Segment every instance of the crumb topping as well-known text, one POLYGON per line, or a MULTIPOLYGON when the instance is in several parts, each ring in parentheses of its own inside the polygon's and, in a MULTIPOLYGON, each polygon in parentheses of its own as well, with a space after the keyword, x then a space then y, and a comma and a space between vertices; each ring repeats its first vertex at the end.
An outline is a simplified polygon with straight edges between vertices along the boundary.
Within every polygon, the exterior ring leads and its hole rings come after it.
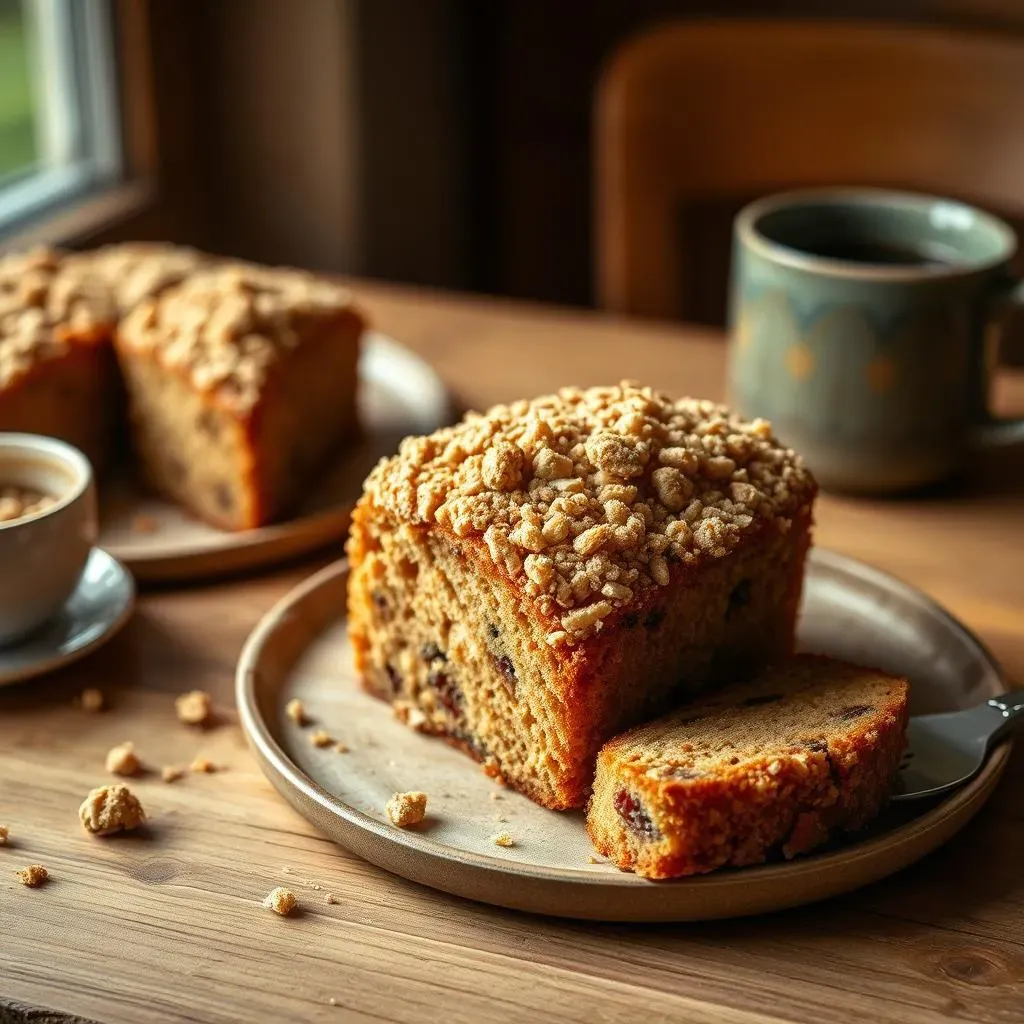
POLYGON ((0 825, 0 846, 8 845, 9 841, 9 828, 5 825, 0 825))
POLYGON ((184 280, 188 276, 211 262, 211 258, 194 249, 157 243, 136 242, 103 247, 80 257, 83 261, 88 260, 95 272, 108 282, 120 313, 126 313, 142 301, 158 295, 184 280))
POLYGON ((113 774, 130 777, 138 774, 142 769, 142 764, 135 751, 134 744, 130 742, 126 742, 112 748, 107 755, 105 765, 107 771, 113 774))
POLYGON ((399 827, 407 827, 421 822, 425 816, 427 804, 427 794, 420 791, 411 791, 402 793, 397 793, 386 803, 385 808, 387 814, 392 823, 399 827))
POLYGON ((201 726, 209 724, 212 720, 213 714, 211 697, 208 693, 198 690, 194 690, 181 695, 175 699, 175 708, 179 720, 185 724, 201 726))
POLYGON ((48 881, 49 875, 47 870, 43 865, 34 864, 16 872, 17 876, 23 885, 32 888, 38 888, 48 881))
POLYGON ((184 768, 180 766, 169 765, 163 767, 161 771, 162 780, 166 783, 172 783, 184 777, 186 773, 184 768))
POLYGON ((264 907, 282 916, 286 916, 293 912, 297 905, 297 898, 293 892, 283 887, 276 887, 268 893, 263 902, 264 907))
POLYGON ((99 689, 93 688, 87 688, 80 694, 80 703, 83 710, 89 713, 97 713, 103 710, 105 703, 104 695, 99 689))
POLYGON ((331 745, 335 742, 332 736, 326 730, 319 729, 310 734, 310 741, 315 748, 324 748, 331 745))
POLYGON ((206 757, 197 756, 192 762, 189 769, 194 773, 200 773, 211 774, 217 772, 217 765, 206 757))
POLYGON ((297 725, 304 726, 309 723, 309 719, 302 701, 297 698, 292 698, 287 703, 285 707, 286 716, 297 725))
POLYGON ((560 624, 546 637, 551 645, 571 644, 600 630, 606 618, 633 601, 639 591, 669 585, 674 565, 692 566, 727 555, 747 533, 769 523, 788 531, 794 514, 812 500, 817 486, 797 454, 779 445, 767 420, 744 421, 716 403, 686 398, 675 401, 649 388, 626 381, 615 387, 565 388, 555 394, 467 415, 461 423, 426 436, 405 438, 397 456, 380 461, 366 482, 368 498, 403 522, 437 525, 460 538, 482 538, 496 568, 521 586, 541 612, 560 624))
POLYGON ((492 837, 492 841, 495 845, 506 848, 509 848, 515 845, 514 839, 507 833, 502 832, 492 837))
POLYGON ((33 489, 24 488, 13 486, 0 486, 0 524, 39 514, 56 504, 56 498, 33 489))
POLYGON ((81 822, 86 831, 99 836, 106 836, 122 830, 131 830, 139 827, 146 821, 146 815, 138 799, 126 785, 114 784, 92 790, 80 807, 79 812, 81 822))
POLYGON ((110 327, 117 317, 107 285, 80 257, 66 256, 47 248, 39 248, 26 252, 17 252, 0 257, 0 387, 7 386, 42 361, 67 352, 69 335, 77 333, 87 334, 110 327))
POLYGON ((199 271, 161 296, 143 301, 125 318, 118 333, 123 342, 140 351, 157 350, 165 365, 184 369, 197 389, 215 393, 239 411, 250 410, 256 402, 273 363, 300 344, 302 324, 332 318, 353 304, 349 291, 300 271, 262 268, 244 264, 230 264, 199 271))

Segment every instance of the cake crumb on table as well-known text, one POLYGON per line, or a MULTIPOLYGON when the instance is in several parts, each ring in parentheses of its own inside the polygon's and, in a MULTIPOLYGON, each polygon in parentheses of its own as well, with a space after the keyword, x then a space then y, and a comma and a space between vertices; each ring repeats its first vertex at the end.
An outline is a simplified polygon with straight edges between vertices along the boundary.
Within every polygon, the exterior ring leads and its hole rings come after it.
POLYGON ((286 703, 285 712, 287 716, 291 721, 300 726, 308 725, 310 720, 308 716, 302 701, 297 698, 293 698, 286 703))
POLYGON ((210 774, 216 772, 218 769, 214 763, 205 757, 196 757, 192 762, 190 766, 190 770, 195 773, 203 773, 210 774))
POLYGON ((9 845, 9 828, 5 825, 0 825, 0 846, 9 845))
POLYGON ((92 790, 80 807, 79 814, 81 822, 86 831, 98 836, 105 836, 124 830, 134 830, 146 822, 146 815, 138 799, 126 785, 114 784, 92 790))
POLYGON ((332 893, 325 893, 325 903, 329 905, 336 905, 338 902, 337 897, 332 893))
POLYGON ((492 837, 492 841, 495 845, 506 848, 511 847, 515 845, 515 840, 507 833, 501 833, 492 837))
POLYGON ((337 753, 348 753, 350 750, 349 746, 343 742, 336 743, 334 748, 337 753))
POLYGON ((169 765, 163 767, 161 771, 161 777, 165 783, 171 783, 183 778, 187 771, 183 767, 175 765, 169 765))
POLYGON ((201 726, 210 724, 213 717, 212 700, 207 692, 199 690, 194 690, 181 695, 175 699, 175 706, 177 715, 180 721, 186 724, 201 726))
POLYGON ((83 690, 79 698, 79 702, 82 709, 89 713, 96 713, 102 711, 105 706, 105 701, 103 693, 99 689, 93 688, 88 688, 83 690))
POLYGON ((38 888, 48 881, 49 877, 47 869, 43 865, 33 864, 22 870, 15 872, 22 884, 30 888, 38 888))
POLYGON ((489 798, 493 801, 497 801, 502 799, 502 795, 495 791, 493 791, 489 794, 489 798))
POLYGON ((142 514, 138 514, 132 519, 131 526, 132 532, 139 534, 153 534, 159 531, 159 524, 156 518, 150 515, 142 514))
POLYGON ((263 907, 283 916, 290 915, 297 905, 297 898, 293 892, 283 887, 275 887, 266 897, 263 902, 263 907))
POLYGON ((385 806, 386 813, 393 824, 399 827, 405 827, 419 823, 424 819, 427 805, 427 794, 420 791, 409 791, 411 792, 395 793, 385 806))
POLYGON ((331 745, 335 742, 332 736, 324 730, 320 729, 313 732, 310 736, 310 741, 314 747, 320 748, 324 748, 331 745))
POLYGON ((606 863, 607 862, 590 854, 588 861, 590 864, 595 865, 606 863))
POLYGON ((129 777, 140 773, 143 766, 135 751, 133 742, 128 741, 111 748, 106 757, 105 766, 107 771, 113 774, 129 777))

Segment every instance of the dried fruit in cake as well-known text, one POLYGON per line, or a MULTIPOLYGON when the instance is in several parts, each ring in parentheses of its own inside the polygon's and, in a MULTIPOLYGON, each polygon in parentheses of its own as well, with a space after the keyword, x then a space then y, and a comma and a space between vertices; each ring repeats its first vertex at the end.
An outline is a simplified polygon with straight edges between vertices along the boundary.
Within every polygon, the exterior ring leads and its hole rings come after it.
POLYGON ((355 423, 357 364, 363 321, 346 290, 302 272, 231 263, 200 271, 156 298, 142 302, 123 320, 115 343, 128 392, 132 435, 144 475, 160 492, 212 524, 234 530, 256 527, 280 518, 296 506, 355 423))
POLYGON ((107 463, 121 406, 111 343, 117 312, 106 284, 77 258, 44 248, 0 257, 0 430, 41 434, 62 439, 81 449, 98 470, 107 463))
POLYGON ((467 416, 460 424, 402 442, 399 454, 377 464, 354 513, 350 541, 349 628, 363 684, 421 730, 444 735, 484 763, 486 770, 549 808, 576 807, 587 801, 597 750, 611 735, 666 708, 680 695, 790 653, 817 486, 797 455, 778 443, 766 421, 744 422, 715 403, 671 397, 625 382, 617 387, 573 389, 467 416))
POLYGON ((876 816, 892 789, 905 743, 908 685, 904 679, 823 657, 801 656, 764 672, 757 679, 687 703, 668 716, 614 738, 601 749, 586 824, 596 849, 621 868, 651 878, 668 878, 760 863, 774 853, 789 858, 823 843, 834 830, 856 830, 876 816))

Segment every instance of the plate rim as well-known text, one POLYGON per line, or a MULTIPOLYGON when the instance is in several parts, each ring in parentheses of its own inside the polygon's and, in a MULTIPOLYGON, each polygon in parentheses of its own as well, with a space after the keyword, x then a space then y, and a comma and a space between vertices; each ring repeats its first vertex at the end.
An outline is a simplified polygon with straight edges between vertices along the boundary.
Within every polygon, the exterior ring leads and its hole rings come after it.
MULTIPOLYGON (((187 543, 173 551, 154 549, 132 553, 113 545, 114 556, 142 582, 166 582, 217 577, 239 571, 263 567, 316 550, 344 534, 348 527, 352 509, 359 496, 354 492, 351 498, 329 508, 263 527, 236 532, 222 531, 223 540, 216 544, 209 541, 187 543)), ((419 391, 427 389, 426 407, 435 410, 439 425, 454 418, 455 403, 444 381, 431 364, 418 353, 380 331, 369 329, 363 333, 360 361, 372 350, 398 361, 415 374, 419 391)))
MULTIPOLYGON (((65 653, 40 660, 13 671, 5 671, 0 663, 0 687, 19 684, 68 666, 83 658, 115 637, 127 624, 134 612, 137 598, 137 590, 133 575, 122 562, 104 548, 94 545, 90 550, 87 562, 96 557, 107 560, 122 577, 124 599, 121 608, 105 630, 87 642, 65 653)), ((0 660, 4 653, 0 649, 0 660)))
MULTIPOLYGON (((347 557, 324 567, 291 589, 262 617, 243 646, 236 669, 236 701, 243 732, 262 769, 277 790, 315 827, 318 821, 307 811, 310 804, 344 823, 343 831, 359 833, 353 843, 334 841, 384 869, 441 890, 507 907, 531 910, 520 902, 469 894, 467 888, 479 891, 479 886, 440 885, 420 872, 396 868, 366 855, 367 846, 383 842, 408 857, 421 856, 441 867, 455 865, 508 882, 510 878, 543 886, 568 886, 574 894, 609 888, 617 894, 628 893, 643 900, 641 894, 666 893, 679 886, 708 895, 736 888, 738 873, 725 872, 652 883, 628 872, 606 873, 524 864, 485 854, 441 846, 424 834, 396 829, 345 803, 302 770, 276 740, 259 710, 255 687, 261 649, 290 613, 319 588, 339 582, 350 571, 347 557)), ((895 866, 851 885, 834 887, 828 895, 835 895, 892 874, 917 860, 953 836, 986 801, 1005 769, 1013 743, 1009 738, 991 751, 979 773, 969 782, 914 819, 887 832, 843 848, 781 863, 742 868, 742 881, 753 886, 767 879, 774 885, 820 872, 836 872, 873 859, 899 836, 898 849, 914 848, 915 841, 927 840, 929 844, 895 866), (932 843, 930 833, 943 833, 932 843)), ((808 559, 850 572, 925 603, 976 650, 996 679, 1006 684, 1005 672, 981 640, 965 625, 928 595, 897 577, 858 560, 827 549, 814 548, 808 559)), ((640 908, 636 914, 601 915, 547 910, 553 915, 610 920, 688 920, 735 915, 730 914, 654 913, 640 908)), ((808 902, 813 899, 769 901, 764 910, 808 902)))

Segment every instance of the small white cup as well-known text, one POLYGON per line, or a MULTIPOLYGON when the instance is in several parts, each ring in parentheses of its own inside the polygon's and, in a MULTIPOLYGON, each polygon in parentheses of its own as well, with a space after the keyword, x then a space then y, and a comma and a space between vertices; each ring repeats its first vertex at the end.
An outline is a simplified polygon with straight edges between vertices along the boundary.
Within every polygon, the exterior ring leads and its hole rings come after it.
POLYGON ((79 450, 61 440, 30 434, 0 433, 0 488, 11 486, 39 491, 56 499, 53 505, 36 515, 0 523, 0 646, 13 645, 55 616, 76 589, 97 536, 98 522, 95 487, 90 462, 79 450))

